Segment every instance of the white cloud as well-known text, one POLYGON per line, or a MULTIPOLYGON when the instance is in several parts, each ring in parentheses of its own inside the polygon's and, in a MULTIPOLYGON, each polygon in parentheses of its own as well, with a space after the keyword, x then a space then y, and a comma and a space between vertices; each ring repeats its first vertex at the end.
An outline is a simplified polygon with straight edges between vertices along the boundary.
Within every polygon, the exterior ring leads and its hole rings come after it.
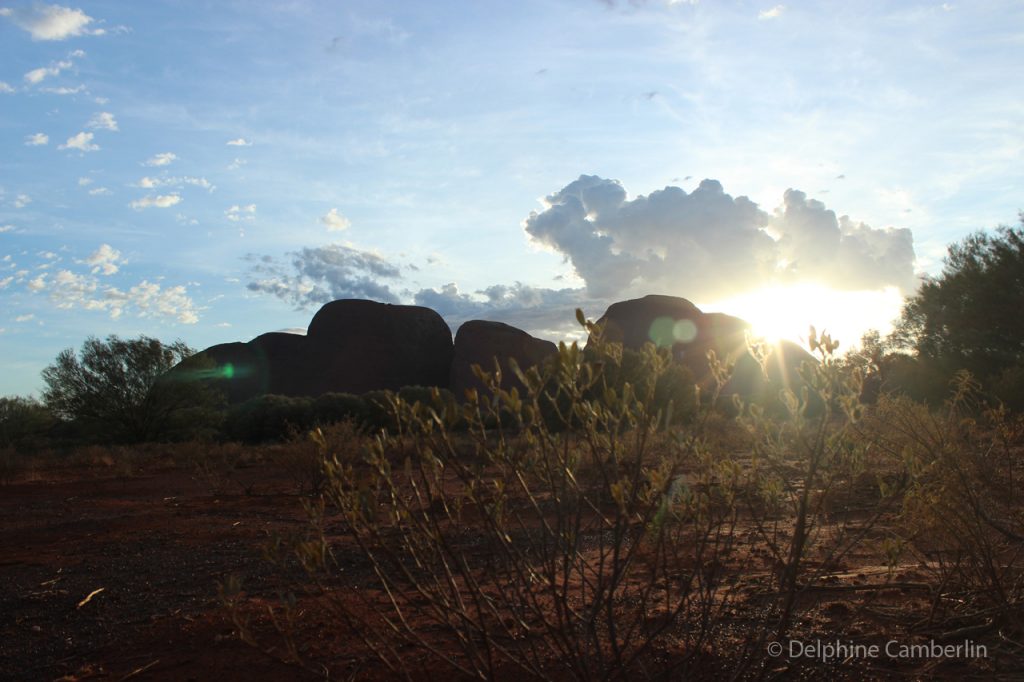
POLYGON ((320 217, 320 222, 326 226, 328 231, 342 231, 348 229, 351 225, 351 221, 347 218, 339 214, 337 208, 331 208, 328 213, 320 217))
POLYGON ((782 14, 785 9, 785 5, 779 4, 767 10, 762 10, 758 15, 758 20, 765 20, 777 18, 782 14))
POLYGON ((78 185, 83 187, 89 185, 93 183, 93 179, 86 177, 79 177, 78 180, 78 185))
POLYGON ((3 233, 12 232, 15 230, 15 226, 10 224, 7 224, 0 226, 0 233, 3 233))
POLYGON ((23 208, 32 202, 32 198, 25 194, 18 194, 14 202, 14 206, 17 208, 23 208))
POLYGON ((235 158, 227 167, 227 170, 232 171, 237 170, 248 163, 247 161, 239 158, 235 158))
POLYGON ((38 146, 47 145, 49 141, 48 135, 41 133, 37 133, 25 137, 25 146, 38 146))
POLYGON ((130 206, 137 210, 154 207, 159 208, 167 208, 175 205, 181 202, 181 197, 177 194, 171 194, 167 195, 149 196, 131 202, 130 206))
POLYGON ((93 274, 101 273, 104 275, 112 275, 119 271, 118 261, 122 261, 120 252, 113 248, 107 244, 103 244, 88 257, 81 262, 90 266, 93 274))
POLYGON ((229 140, 225 145, 232 146, 252 146, 252 142, 244 138, 240 138, 229 140))
POLYGON ((113 319, 119 319, 127 311, 139 317, 162 318, 172 318, 184 324, 195 324, 198 320, 198 310, 183 285, 164 288, 159 284, 145 280, 125 291, 113 286, 105 285, 93 274, 82 274, 63 269, 48 280, 45 273, 25 284, 32 293, 46 292, 51 302, 61 309, 80 308, 86 310, 104 311, 113 319))
POLYGON ((110 112, 99 112, 93 116, 87 124, 87 127, 95 129, 104 129, 112 131, 118 131, 119 129, 116 119, 110 112))
POLYGON ((59 95, 72 95, 82 93, 87 91, 84 85, 80 85, 72 88, 66 87, 52 87, 40 88, 40 92, 59 95))
POLYGON ((40 67, 25 73, 24 80, 30 84, 37 84, 49 76, 57 76, 65 68, 71 67, 72 63, 68 61, 59 62, 55 65, 50 67, 40 67))
POLYGON ((254 220, 256 212, 256 204, 250 204, 244 206, 234 205, 225 211, 226 218, 232 222, 247 221, 254 220))
POLYGON ((0 81, 0 93, 9 94, 15 92, 15 89, 6 82, 4 81, 0 81))
POLYGON ((88 192, 90 196, 94 196, 107 195, 112 194, 112 191, 105 187, 98 187, 92 189, 88 192))
POLYGON ((0 280, 0 290, 5 289, 11 284, 14 279, 14 276, 9 276, 0 280))
POLYGON ((101 28, 93 29, 87 27, 96 20, 79 9, 73 9, 56 5, 33 3, 31 6, 17 9, 5 8, 0 9, 0 16, 7 16, 18 26, 31 34, 32 40, 43 41, 63 40, 73 36, 88 35, 102 35, 106 32, 101 28))
POLYGON ((15 322, 19 323, 33 320, 35 316, 31 314, 20 315, 15 318, 15 322))
POLYGON ((173 152, 165 152, 156 154, 145 162, 145 165, 149 166, 158 167, 167 166, 178 158, 173 152))
POLYGON ((58 149, 77 149, 83 152, 97 151, 101 148, 92 142, 94 133, 81 132, 69 138, 65 144, 59 146, 58 149))
POLYGON ((138 181, 137 186, 142 188, 151 189, 162 187, 180 187, 188 185, 200 187, 212 192, 217 188, 205 178, 188 176, 180 177, 151 177, 147 176, 142 178, 138 181))

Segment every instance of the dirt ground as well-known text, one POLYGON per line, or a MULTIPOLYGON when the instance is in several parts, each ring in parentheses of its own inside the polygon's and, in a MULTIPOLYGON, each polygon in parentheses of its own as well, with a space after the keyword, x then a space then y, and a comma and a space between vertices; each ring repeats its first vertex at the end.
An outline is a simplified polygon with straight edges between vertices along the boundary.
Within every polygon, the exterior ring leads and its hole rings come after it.
MULTIPOLYGON (((271 537, 301 530, 307 522, 296 487, 275 465, 263 462, 237 470, 230 485, 216 494, 208 481, 181 467, 155 466, 122 478, 101 467, 67 469, 0 486, 0 678, 16 680, 178 680, 389 679, 389 675, 313 605, 305 606, 304 646, 333 663, 323 676, 283 662, 283 652, 267 654, 241 642, 218 596, 218 583, 241 575, 249 598, 274 600, 281 580, 262 557, 262 548, 271 537)), ((927 606, 926 595, 912 589, 919 576, 909 569, 889 578, 911 587, 878 592, 859 588, 886 577, 853 561, 848 573, 830 578, 800 625, 808 632, 867 635, 883 643, 888 628, 927 606)), ((979 671, 961 664, 917 661, 902 665, 891 661, 864 677, 863 670, 850 679, 881 679, 893 675, 902 679, 963 678, 979 671)), ((258 609, 252 612, 263 634, 271 630, 266 616, 260 622, 258 609)), ((813 669, 792 677, 814 680, 813 669)), ((752 556, 745 564, 750 570, 759 568, 752 556)), ((432 677, 425 662, 424 677, 432 677)))
POLYGON ((17 680, 92 679, 203 680, 220 679, 280 680, 310 677, 300 669, 282 664, 240 642, 217 598, 217 585, 233 572, 245 576, 249 586, 270 589, 268 571, 259 549, 269 536, 303 523, 303 512, 295 494, 278 481, 280 472, 263 465, 237 472, 253 494, 244 494, 242 487, 217 495, 186 471, 167 469, 145 472, 130 478, 111 477, 100 470, 63 471, 59 478, 10 483, 0 490, 0 678, 17 680))

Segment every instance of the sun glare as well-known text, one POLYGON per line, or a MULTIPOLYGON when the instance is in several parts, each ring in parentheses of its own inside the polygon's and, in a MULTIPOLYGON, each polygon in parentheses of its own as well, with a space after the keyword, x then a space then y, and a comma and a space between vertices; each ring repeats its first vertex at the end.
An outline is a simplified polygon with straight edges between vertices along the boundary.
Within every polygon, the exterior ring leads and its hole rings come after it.
POLYGON ((858 344, 863 333, 873 328, 885 333, 891 331, 893 322, 899 315, 903 299, 898 290, 894 287, 873 291, 843 291, 813 283, 802 283, 793 285, 766 287, 700 307, 705 310, 721 312, 740 317, 751 324, 755 336, 762 336, 770 341, 789 340, 801 343, 807 339, 809 326, 814 325, 818 332, 826 331, 842 343, 841 350, 858 344))

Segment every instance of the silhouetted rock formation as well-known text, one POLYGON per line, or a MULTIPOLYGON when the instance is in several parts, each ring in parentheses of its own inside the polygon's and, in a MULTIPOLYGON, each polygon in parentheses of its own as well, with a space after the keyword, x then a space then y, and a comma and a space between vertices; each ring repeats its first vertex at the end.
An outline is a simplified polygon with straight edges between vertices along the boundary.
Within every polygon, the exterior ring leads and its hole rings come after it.
POLYGON ((334 301, 323 306, 312 319, 308 329, 307 336, 318 380, 305 395, 317 395, 327 392, 361 393, 381 389, 398 389, 404 386, 447 386, 453 351, 451 330, 438 313, 426 307, 384 304, 365 300, 346 299, 334 301))
POLYGON ((772 348, 766 363, 768 377, 747 350, 746 337, 749 325, 741 319, 720 313, 704 313, 690 301, 678 297, 659 295, 649 295, 642 298, 613 303, 597 323, 603 327, 605 340, 622 343, 625 348, 638 349, 648 342, 671 349, 673 358, 688 368, 699 385, 706 390, 714 386, 707 358, 708 351, 713 349, 721 362, 735 364, 732 377, 723 389, 723 395, 738 394, 745 398, 761 394, 772 384, 798 386, 800 379, 797 371, 804 360, 813 360, 812 356, 795 343, 784 341, 772 348))
MULTIPOLYGON (((470 368, 476 363, 491 372, 497 357, 503 370, 502 388, 520 385, 509 369, 508 359, 513 357, 524 371, 558 352, 556 345, 501 322, 474 320, 461 325, 453 343, 450 329, 438 313, 428 308, 350 299, 334 301, 323 306, 312 319, 306 336, 278 333, 266 333, 248 342, 213 345, 170 371, 179 378, 204 381, 223 391, 231 404, 266 394, 315 397, 328 393, 364 393, 376 390, 417 386, 450 388, 459 400, 467 388, 483 389, 470 368)), ((798 367, 811 356, 796 344, 785 341, 773 350, 766 363, 767 375, 747 351, 745 334, 749 327, 743 320, 721 313, 704 313, 684 298, 652 295, 611 305, 600 320, 606 339, 636 350, 648 342, 671 348, 674 360, 687 367, 704 391, 713 387, 706 355, 712 348, 722 361, 736 366, 723 394, 739 393, 744 398, 771 396, 787 384, 799 389, 798 367)))
POLYGON ((522 370, 541 364, 545 359, 557 353, 557 346, 552 342, 536 338, 521 330, 500 322, 473 320, 463 324, 455 334, 454 351, 449 377, 449 386, 458 400, 463 399, 466 389, 474 388, 482 392, 483 386, 473 373, 472 366, 477 363, 486 371, 493 372, 495 357, 499 361, 502 371, 501 388, 508 389, 516 385, 522 392, 523 386, 509 369, 508 359, 513 357, 522 370))
POLYGON ((338 300, 323 306, 311 322, 306 336, 282 333, 266 333, 247 343, 228 343, 210 347, 175 368, 172 372, 206 381, 224 392, 229 402, 235 403, 268 393, 292 396, 317 396, 330 392, 362 393, 380 389, 398 389, 404 386, 447 386, 453 351, 451 331, 439 314, 429 308, 386 304, 363 300, 338 300))

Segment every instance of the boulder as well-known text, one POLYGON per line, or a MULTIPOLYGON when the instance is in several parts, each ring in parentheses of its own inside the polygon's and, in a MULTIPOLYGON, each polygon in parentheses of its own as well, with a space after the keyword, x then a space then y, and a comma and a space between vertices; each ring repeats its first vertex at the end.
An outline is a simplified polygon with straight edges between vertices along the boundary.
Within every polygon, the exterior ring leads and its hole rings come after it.
POLYGON ((704 313, 693 303, 683 298, 661 295, 649 295, 642 298, 613 303, 597 322, 603 328, 604 338, 609 341, 622 343, 625 348, 637 350, 649 341, 659 348, 670 347, 674 359, 687 367, 700 384, 709 376, 707 353, 712 348, 723 362, 735 362, 746 350, 746 333, 750 326, 741 319, 720 313, 704 313))
POLYGON ((316 397, 325 393, 361 393, 382 389, 396 390, 404 386, 447 386, 453 350, 451 331, 439 314, 429 308, 386 304, 362 300, 339 300, 324 305, 311 322, 306 336, 283 333, 266 333, 246 343, 227 343, 208 348, 171 370, 177 377, 203 380, 223 391, 231 404, 264 394, 316 397))
POLYGON ((396 390, 404 386, 430 386, 447 387, 453 352, 452 334, 449 327, 438 313, 426 307, 387 304, 364 300, 347 299, 334 301, 323 306, 312 319, 307 332, 310 358, 307 362, 313 374, 306 395, 318 395, 328 392, 362 393, 373 390, 387 389, 396 390))
POLYGON ((495 359, 499 362, 502 372, 501 388, 508 390, 515 385, 521 392, 524 388, 509 368, 508 359, 513 358, 523 370, 540 364, 547 358, 557 354, 557 346, 552 342, 536 338, 524 331, 500 322, 473 320, 460 325, 455 337, 453 357, 449 375, 449 386, 457 399, 462 399, 467 389, 474 388, 481 392, 485 389, 472 370, 472 365, 477 364, 487 371, 493 371, 495 359))
POLYGON ((721 393, 724 397, 737 393, 745 399, 770 395, 780 386, 798 387, 801 381, 798 370, 802 363, 814 358, 795 342, 783 341, 770 350, 764 371, 748 351, 746 339, 751 326, 741 319, 721 313, 704 313, 691 302, 683 298, 660 295, 650 295, 643 298, 613 303, 598 321, 606 340, 623 343, 623 347, 636 350, 649 341, 657 346, 670 348, 674 359, 688 368, 705 395, 714 387, 707 356, 708 350, 714 350, 719 359, 734 366, 733 374, 721 393))

